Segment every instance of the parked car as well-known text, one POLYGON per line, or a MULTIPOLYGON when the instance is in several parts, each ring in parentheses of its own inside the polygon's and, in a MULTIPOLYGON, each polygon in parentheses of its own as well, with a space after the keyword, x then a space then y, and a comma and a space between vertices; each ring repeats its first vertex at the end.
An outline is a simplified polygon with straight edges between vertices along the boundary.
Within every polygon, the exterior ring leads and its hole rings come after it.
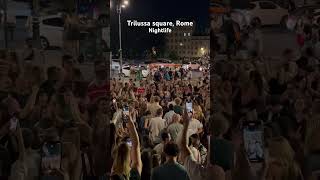
POLYGON ((171 63, 172 61, 173 60, 163 58, 159 58, 158 57, 157 62, 162 63, 171 63))
POLYGON ((139 65, 139 68, 142 69, 142 73, 143 77, 147 77, 149 75, 150 71, 148 66, 146 65, 139 65))
MULTIPOLYGON (((55 15, 43 16, 39 18, 39 23, 40 39, 41 47, 42 49, 46 49, 51 46, 58 47, 63 47, 63 43, 64 25, 64 19, 62 14, 57 14, 59 15, 55 15)), ((29 25, 30 29, 31 34, 32 32, 32 25, 29 25)), ((31 18, 33 17, 28 17, 31 18)))
MULTIPOLYGON (((51 46, 54 47, 63 47, 64 26, 64 18, 62 13, 60 13, 56 15, 43 16, 39 18, 40 24, 39 23, 40 29, 40 36, 41 46, 44 50, 45 49, 51 46)), ((81 37, 82 37, 86 36, 87 32, 83 31, 81 33, 81 37)))
POLYGON ((250 5, 249 10, 252 17, 252 20, 254 20, 261 25, 274 25, 279 24, 284 27, 286 26, 286 22, 288 18, 288 10, 281 7, 275 3, 270 1, 265 1, 261 0, 263 1, 256 1, 250 2, 250 5))
POLYGON ((122 76, 126 77, 130 77, 131 71, 131 67, 128 65, 124 65, 122 68, 122 76))
MULTIPOLYGON (((131 71, 135 71, 135 73, 138 69, 142 69, 142 75, 145 79, 149 74, 150 72, 148 66, 143 65, 135 66, 130 65, 126 64, 124 66, 123 64, 122 71, 122 76, 126 77, 130 77, 131 71)), ((120 73, 120 63, 119 65, 116 61, 113 66, 112 64, 112 70, 114 71, 118 71, 116 72, 120 73)))
POLYGON ((118 71, 119 71, 120 67, 120 63, 119 60, 112 60, 111 63, 111 70, 118 71))
MULTIPOLYGON (((243 10, 237 9, 231 9, 231 17, 234 22, 242 29, 248 25, 249 25, 250 21, 250 16, 248 15, 248 11, 244 9, 243 10)), ((217 16, 220 18, 225 15, 228 11, 229 10, 225 4, 216 2, 211 2, 210 5, 210 11, 212 15, 212 17, 217 16)), ((220 29, 221 27, 217 28, 220 29)))

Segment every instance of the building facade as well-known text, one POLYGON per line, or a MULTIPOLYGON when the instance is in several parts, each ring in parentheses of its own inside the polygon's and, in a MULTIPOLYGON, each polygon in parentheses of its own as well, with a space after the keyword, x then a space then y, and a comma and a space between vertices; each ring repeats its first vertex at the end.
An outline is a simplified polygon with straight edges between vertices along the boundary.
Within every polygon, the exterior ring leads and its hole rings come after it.
POLYGON ((210 46, 210 39, 209 35, 201 34, 196 34, 195 31, 195 26, 191 27, 177 27, 173 28, 172 33, 167 34, 166 37, 166 46, 167 52, 173 52, 177 54, 181 59, 198 58, 209 54, 210 46))

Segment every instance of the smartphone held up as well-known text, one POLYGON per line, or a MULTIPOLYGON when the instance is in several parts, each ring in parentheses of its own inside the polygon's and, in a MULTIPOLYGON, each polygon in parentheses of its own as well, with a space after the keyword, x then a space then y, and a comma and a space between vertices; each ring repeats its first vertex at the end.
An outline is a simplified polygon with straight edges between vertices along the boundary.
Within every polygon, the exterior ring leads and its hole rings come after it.
POLYGON ((11 118, 10 121, 10 128, 9 126, 10 131, 16 131, 17 130, 18 120, 15 116, 11 118))
POLYGON ((253 121, 255 122, 246 122, 243 127, 243 135, 245 148, 248 158, 251 162, 261 162, 263 161, 265 157, 264 152, 264 139, 263 141, 264 133, 262 123, 258 121, 253 121))
POLYGON ((126 104, 123 108, 123 122, 126 123, 128 122, 129 118, 129 106, 127 105, 126 104))
POLYGON ((192 113, 193 111, 193 106, 191 101, 187 102, 186 103, 186 107, 187 113, 192 113))
POLYGON ((62 150, 62 146, 61 142, 46 142, 42 145, 41 152, 41 170, 43 174, 46 174, 46 172, 50 172, 58 170, 62 169, 61 168, 62 150))

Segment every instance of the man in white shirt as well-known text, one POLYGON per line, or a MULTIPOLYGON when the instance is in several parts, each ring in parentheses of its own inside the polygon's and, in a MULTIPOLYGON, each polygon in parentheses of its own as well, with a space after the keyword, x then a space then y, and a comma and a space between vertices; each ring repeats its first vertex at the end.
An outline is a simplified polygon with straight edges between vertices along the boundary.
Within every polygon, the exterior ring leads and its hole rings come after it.
POLYGON ((203 132, 203 124, 198 120, 194 118, 192 118, 190 122, 189 129, 190 129, 192 134, 201 134, 199 133, 203 132))
POLYGON ((166 122, 163 118, 162 120, 163 112, 162 108, 161 108, 156 111, 156 117, 150 119, 148 128, 150 133, 150 139, 155 143, 159 143, 160 141, 159 137, 160 133, 165 127, 165 122, 166 122))
POLYGON ((179 114, 174 114, 172 117, 172 122, 168 127, 167 129, 171 136, 174 142, 175 141, 176 141, 177 138, 179 133, 182 131, 183 127, 183 126, 180 122, 180 118, 181 118, 179 114))
POLYGON ((150 103, 147 108, 151 113, 151 117, 156 117, 156 113, 158 109, 162 109, 163 108, 159 105, 160 99, 158 96, 154 96, 156 97, 153 97, 153 102, 150 103))
MULTIPOLYGON (((193 156, 192 152, 188 146, 187 145, 187 133, 189 128, 188 128, 190 120, 187 114, 184 114, 183 120, 184 124, 184 127, 182 133, 182 140, 180 144, 180 148, 181 148, 180 152, 180 156, 181 160, 189 175, 191 180, 213 180, 211 179, 218 180, 225 180, 226 175, 225 174, 224 170, 220 167, 219 166, 210 164, 209 161, 210 157, 208 155, 207 160, 207 165, 202 165, 195 160, 193 156)), ((210 148, 209 151, 210 153, 210 148)))
POLYGON ((161 135, 162 142, 154 147, 154 150, 158 155, 162 155, 164 146, 171 141, 171 138, 169 133, 165 132, 164 131, 161 135))
POLYGON ((168 126, 172 123, 172 118, 175 113, 173 107, 173 106, 171 103, 169 106, 169 112, 168 112, 164 115, 164 119, 166 120, 167 127, 168 126))

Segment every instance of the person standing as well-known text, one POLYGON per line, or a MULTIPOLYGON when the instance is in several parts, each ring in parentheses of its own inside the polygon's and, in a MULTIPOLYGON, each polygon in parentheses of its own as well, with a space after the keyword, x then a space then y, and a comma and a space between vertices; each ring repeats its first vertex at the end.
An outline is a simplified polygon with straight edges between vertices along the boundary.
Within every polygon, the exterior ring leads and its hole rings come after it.
POLYGON ((162 155, 164 148, 164 146, 170 142, 171 140, 170 134, 166 132, 163 132, 161 135, 162 142, 159 144, 155 146, 153 150, 159 155, 162 155))
POLYGON ((151 116, 154 117, 156 117, 156 111, 157 113, 158 109, 162 109, 163 108, 159 105, 160 101, 160 98, 157 96, 153 97, 152 98, 151 96, 152 100, 148 106, 147 109, 148 110, 151 112, 151 116))
POLYGON ((181 117, 180 116, 179 114, 174 114, 172 117, 172 122, 168 127, 167 129, 171 136, 174 142, 175 141, 176 141, 178 134, 182 131, 183 127, 183 126, 180 122, 181 117))
POLYGON ((204 145, 200 142, 200 136, 198 134, 194 134, 190 136, 192 146, 198 150, 200 154, 201 158, 200 156, 201 160, 201 164, 204 164, 207 158, 207 150, 204 145))
POLYGON ((139 137, 137 132, 131 115, 129 115, 129 116, 128 126, 129 136, 132 141, 132 145, 130 148, 127 143, 118 143, 120 144, 115 147, 115 155, 113 164, 112 169, 111 180, 127 179, 128 180, 136 180, 141 179, 142 165, 140 150, 140 144, 139 137))
POLYGON ((159 136, 162 131, 165 127, 165 121, 166 120, 162 119, 163 111, 162 109, 158 109, 156 113, 156 117, 150 119, 148 127, 150 133, 150 137, 154 144, 159 143, 159 136))
POLYGON ((235 52, 234 49, 236 38, 235 36, 234 23, 231 17, 231 15, 232 14, 228 13, 225 18, 225 19, 223 27, 226 39, 226 51, 229 61, 231 58, 232 53, 234 56, 235 52))
POLYGON ((94 63, 94 66, 95 78, 89 85, 87 94, 90 99, 91 103, 95 101, 97 98, 106 96, 108 92, 109 88, 109 86, 107 80, 106 66, 104 62, 99 60, 94 63))
POLYGON ((185 111, 184 113, 183 118, 184 126, 183 124, 182 137, 181 141, 179 144, 181 148, 180 159, 183 163, 185 168, 189 175, 190 179, 195 180, 225 180, 226 178, 226 174, 222 168, 219 165, 210 163, 210 145, 209 148, 209 152, 207 158, 207 164, 203 165, 197 162, 194 158, 192 151, 188 145, 187 141, 190 118, 191 118, 185 111))
POLYGON ((16 27, 16 17, 13 15, 7 15, 7 28, 10 34, 10 40, 14 40, 14 34, 16 27))
POLYGON ((179 148, 177 144, 173 143, 169 143, 164 147, 164 151, 166 158, 166 162, 162 165, 156 168, 152 171, 151 180, 188 180, 190 179, 188 174, 185 168, 177 162, 177 158, 179 153, 179 148))
POLYGON ((167 127, 168 126, 172 123, 172 118, 174 114, 175 114, 174 109, 172 104, 169 104, 169 111, 164 115, 164 119, 166 120, 167 127))
POLYGON ((65 23, 64 30, 65 34, 64 43, 65 48, 67 52, 72 54, 74 58, 75 57, 78 57, 79 53, 78 54, 79 49, 80 31, 80 23, 78 17, 74 12, 75 11, 72 11, 68 13, 65 19, 65 23))

